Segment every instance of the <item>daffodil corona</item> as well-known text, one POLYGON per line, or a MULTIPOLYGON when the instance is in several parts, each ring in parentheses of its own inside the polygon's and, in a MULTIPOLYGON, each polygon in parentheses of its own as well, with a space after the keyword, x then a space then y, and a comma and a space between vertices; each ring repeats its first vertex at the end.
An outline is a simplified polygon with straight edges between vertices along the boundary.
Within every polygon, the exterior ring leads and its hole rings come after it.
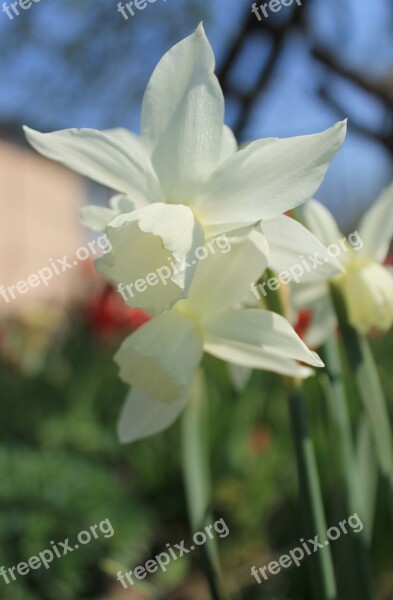
POLYGON ((372 260, 355 259, 348 265, 347 273, 338 276, 333 281, 341 290, 346 304, 350 323, 362 333, 366 333, 374 327, 382 331, 388 331, 393 323, 393 276, 385 267, 372 260))

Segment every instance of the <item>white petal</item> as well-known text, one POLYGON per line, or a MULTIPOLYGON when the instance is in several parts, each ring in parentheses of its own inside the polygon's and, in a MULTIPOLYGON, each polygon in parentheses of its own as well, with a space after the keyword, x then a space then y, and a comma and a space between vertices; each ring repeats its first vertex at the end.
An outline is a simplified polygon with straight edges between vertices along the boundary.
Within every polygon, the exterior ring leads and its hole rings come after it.
POLYGON ((304 335, 304 340, 307 345, 313 348, 317 348, 324 344, 329 338, 335 334, 338 324, 334 309, 330 296, 326 296, 312 306, 312 315, 311 322, 304 335))
POLYGON ((237 152, 238 146, 237 141, 233 132, 228 126, 224 125, 222 143, 220 158, 220 163, 224 162, 228 158, 237 152))
POLYGON ((102 131, 104 134, 115 139, 122 144, 125 150, 128 151, 132 148, 133 149, 139 149, 136 151, 140 151, 141 137, 125 128, 118 127, 102 131))
POLYGON ((107 225, 118 213, 114 210, 109 208, 96 206, 97 205, 89 205, 80 209, 80 219, 82 224, 87 227, 95 231, 104 231, 107 225))
POLYGON ((248 367, 233 363, 228 363, 228 370, 230 378, 234 387, 236 391, 241 392, 244 390, 250 379, 252 375, 253 370, 248 367))
MULTIPOLYGON (((215 344, 205 348, 206 352, 226 361, 230 355, 232 361, 237 361, 238 364, 230 363, 229 364, 238 368, 244 370, 244 374, 248 373, 251 375, 254 368, 260 370, 269 371, 292 377, 301 378, 307 378, 315 374, 313 369, 304 366, 291 359, 276 355, 262 349, 256 350, 254 348, 240 351, 237 346, 226 342, 223 344, 215 344), (248 365, 252 363, 252 368, 241 365, 248 365)), ((234 382, 236 391, 242 392, 244 388, 234 382)))
POLYGON ((179 314, 167 312, 142 326, 124 341, 114 358, 120 369, 120 375, 121 379, 146 393, 151 399, 165 403, 176 402, 190 386, 194 374, 202 358, 202 339, 197 329, 197 323, 179 314))
POLYGON ((299 310, 306 310, 311 312, 311 321, 303 336, 304 341, 310 347, 317 348, 323 344, 334 333, 337 326, 337 320, 330 296, 328 284, 322 283, 317 284, 299 285, 292 286, 291 291, 291 305, 295 309, 294 313, 295 320, 299 310))
POLYGON ((136 202, 155 202, 160 200, 160 193, 158 181, 152 167, 148 156, 141 143, 134 144, 134 147, 126 148, 123 143, 114 137, 92 129, 71 129, 44 134, 34 130, 24 127, 25 134, 31 145, 39 152, 52 160, 57 161, 79 173, 115 190, 128 194, 136 202))
POLYGON ((290 273, 292 281, 305 283, 325 281, 344 271, 341 265, 334 257, 329 255, 324 245, 307 229, 293 218, 284 215, 261 223, 261 228, 268 242, 270 252, 269 267, 278 273, 285 271, 290 273))
POLYGON ((119 194, 112 197, 109 202, 110 208, 91 205, 84 207, 80 210, 80 219, 83 225, 95 231, 104 231, 106 227, 117 215, 131 212, 139 208, 142 203, 136 203, 131 201, 126 195, 119 194))
POLYGON ((156 203, 130 213, 120 215, 110 222, 106 230, 107 237, 112 247, 110 251, 95 261, 96 269, 118 285, 119 291, 129 306, 142 308, 151 314, 157 314, 170 307, 179 299, 187 297, 189 288, 197 263, 195 256, 196 249, 204 244, 203 233, 190 208, 180 205, 168 205, 156 203))
POLYGON ((302 206, 302 214, 305 220, 307 226, 321 242, 327 246, 331 244, 338 244, 339 241, 343 236, 339 229, 333 216, 327 208, 318 201, 314 199, 311 199, 302 206))
POLYGON ((177 418, 184 408, 187 403, 188 397, 188 391, 184 392, 179 398, 170 404, 160 402, 151 398, 147 393, 134 387, 129 393, 122 408, 118 424, 118 436, 121 443, 125 444, 133 442, 153 435, 168 428, 177 418))
POLYGON ((208 239, 216 237, 221 235, 234 236, 239 236, 239 231, 243 231, 250 230, 255 228, 255 223, 250 226, 243 227, 239 227, 239 223, 224 223, 226 224, 212 225, 208 225, 204 224, 205 237, 208 239))
POLYGON ((393 183, 386 188, 379 198, 365 214, 359 225, 359 231, 360 237, 364 244, 362 252, 378 262, 383 263, 388 253, 393 234, 393 183))
POLYGON ((144 206, 148 203, 141 204, 143 203, 139 203, 132 201, 127 195, 119 194, 112 197, 109 202, 111 209, 115 211, 116 215, 121 214, 129 213, 138 208, 142 208, 144 206))
POLYGON ((202 221, 209 225, 238 222, 239 226, 254 223, 259 220, 275 218, 286 211, 299 205, 311 197, 320 185, 331 160, 339 149, 344 140, 347 123, 343 122, 320 134, 284 139, 254 142, 225 161, 204 185, 193 204, 202 221))
POLYGON ((291 302, 296 308, 300 310, 309 308, 313 303, 317 302, 322 298, 329 296, 329 289, 328 284, 322 283, 316 284, 310 284, 302 285, 302 284, 291 287, 291 302))
POLYGON ((323 363, 316 353, 309 350, 287 321, 281 316, 272 312, 258 309, 246 309, 242 310, 228 310, 204 322, 205 336, 204 350, 225 360, 246 366, 282 372, 282 367, 288 368, 292 361, 299 360, 313 366, 322 367, 323 363))
MULTIPOLYGON (((146 155, 146 150, 140 137, 132 132, 124 128, 116 128, 112 129, 106 130, 103 133, 117 140, 123 147, 125 152, 129 153, 146 155)), ((142 195, 133 195, 132 199, 125 195, 120 194, 111 198, 109 204, 119 214, 129 212, 138 208, 145 206, 152 201, 149 197, 142 195)), ((154 201, 159 201, 161 198, 157 196, 154 201)), ((156 175, 154 174, 153 179, 156 180, 156 175)), ((149 169, 151 169, 151 165, 149 163, 149 169)))
POLYGON ((209 241, 206 246, 210 244, 215 253, 211 250, 206 259, 200 261, 190 288, 189 298, 174 308, 181 310, 184 308, 204 318, 208 315, 219 311, 240 301, 250 290, 251 284, 261 276, 266 268, 268 249, 264 235, 259 231, 253 230, 245 237, 229 238, 224 235, 209 241))
POLYGON ((224 101, 221 89, 214 73, 215 63, 213 53, 201 24, 193 34, 176 45, 161 59, 152 76, 145 92, 142 110, 142 136, 151 156, 152 162, 157 173, 167 201, 187 203, 198 186, 208 177, 218 164, 222 145, 224 106, 224 101))

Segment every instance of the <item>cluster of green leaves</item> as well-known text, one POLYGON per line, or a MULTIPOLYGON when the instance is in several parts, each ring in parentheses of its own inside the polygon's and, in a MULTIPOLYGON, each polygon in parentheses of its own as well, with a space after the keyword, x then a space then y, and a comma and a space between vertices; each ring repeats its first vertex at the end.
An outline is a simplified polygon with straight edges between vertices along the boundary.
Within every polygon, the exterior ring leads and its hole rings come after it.
MULTIPOLYGON (((117 342, 101 342, 81 324, 76 323, 63 347, 50 355, 45 368, 39 375, 29 376, 0 364, 2 444, 0 450, 0 467, 3 474, 0 490, 0 564, 8 568, 50 547, 50 541, 76 540, 77 533, 109 517, 116 534, 109 538, 101 536, 77 551, 53 562, 50 569, 36 569, 7 587, 0 579, 1 597, 7 600, 66 600, 96 597, 104 590, 119 569, 126 571, 164 550, 167 542, 189 541, 180 459, 179 424, 157 436, 125 447, 119 446, 115 431, 116 420, 127 389, 118 379, 112 356, 117 342)), ((280 378, 270 373, 254 373, 244 392, 236 393, 229 379, 226 364, 208 357, 204 362, 209 396, 209 438, 214 497, 212 507, 214 518, 224 517, 231 534, 218 542, 225 576, 234 589, 240 584, 247 599, 307 599, 306 569, 291 569, 262 586, 254 585, 250 573, 250 565, 262 566, 271 560, 274 552, 280 554, 296 545, 302 534, 299 523, 296 467, 292 445, 287 407, 280 378)), ((336 505, 337 484, 334 443, 322 394, 316 382, 309 382, 309 409, 327 506, 329 526, 348 516, 345 506, 336 505)), ((187 576, 187 569, 197 568, 198 554, 194 554, 172 564, 169 572, 150 579, 165 596, 187 576)), ((374 344, 392 405, 392 375, 389 370, 392 353, 392 338, 388 336, 374 344)), ((389 536, 378 518, 373 539, 375 566, 386 565, 389 536)), ((337 543, 338 556, 345 556, 345 550, 337 543)), ((383 516, 385 508, 382 502, 378 512, 383 516)), ((356 414, 355 398, 351 411, 356 414)))
POLYGON ((103 590, 113 572, 135 562, 147 551, 154 529, 154 516, 136 492, 136 481, 132 474, 128 476, 124 458, 116 439, 114 425, 124 389, 117 379, 110 355, 112 348, 98 345, 81 327, 77 327, 61 352, 56 351, 56 360, 50 356, 42 373, 32 377, 10 369, 4 364, 0 366, 2 442, 0 449, 0 468, 3 475, 0 490, 0 565, 9 568, 50 547, 50 541, 61 542, 68 538, 75 544, 78 532, 89 530, 90 526, 109 518, 115 532, 111 538, 100 533, 98 538, 75 551, 53 561, 48 570, 41 567, 7 585, 1 577, 1 597, 7 600, 68 600, 87 597, 103 590))

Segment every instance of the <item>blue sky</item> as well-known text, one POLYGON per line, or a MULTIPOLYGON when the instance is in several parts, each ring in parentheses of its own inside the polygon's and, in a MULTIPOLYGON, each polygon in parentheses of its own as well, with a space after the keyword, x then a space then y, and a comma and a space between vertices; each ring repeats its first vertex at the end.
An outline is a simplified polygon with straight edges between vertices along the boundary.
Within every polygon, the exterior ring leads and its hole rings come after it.
MULTIPOLYGON (((161 54, 180 38, 188 34, 206 12, 206 30, 219 62, 223 52, 238 28, 248 0, 234 0, 231 7, 225 0, 215 0, 206 11, 193 13, 185 10, 186 2, 182 0, 159 0, 125 22, 116 10, 117 1, 107 0, 84 1, 76 4, 68 0, 41 0, 11 22, 4 13, 0 13, 1 62, 0 77, 0 121, 15 120, 45 130, 52 127, 90 127, 103 128, 122 125, 138 130, 140 104, 144 86, 161 54), (57 56, 58 45, 84 35, 95 15, 96 6, 103 11, 102 29, 86 40, 83 52, 67 64, 57 56), (103 76, 94 86, 89 85, 80 66, 102 53, 103 76), (131 37, 118 52, 118 37, 106 38, 106 26, 115 24, 131 37), (13 48, 16 36, 22 40, 13 48), (28 36, 23 34, 25 27, 29 29, 28 36)), ((318 43, 326 44, 348 65, 367 73, 371 77, 393 77, 393 11, 390 0, 373 0, 372 6, 365 0, 315 0, 309 27, 318 43)), ((302 38, 293 36, 289 41, 269 91, 257 105, 246 132, 247 140, 261 137, 298 135, 320 131, 342 117, 316 97, 315 90, 322 79, 322 70, 308 58, 307 49, 302 38)), ((350 123, 349 134, 345 146, 333 163, 324 183, 317 196, 334 211, 345 229, 351 228, 358 216, 375 198, 380 188, 393 178, 392 159, 381 146, 352 132, 350 123)), ((381 123, 382 115, 379 105, 367 95, 358 91, 355 87, 340 81, 330 85, 348 112, 372 127, 381 123)), ((237 71, 237 77, 246 84, 267 52, 262 43, 248 48, 237 71)), ((227 120, 230 124, 234 116, 228 103, 227 120)))

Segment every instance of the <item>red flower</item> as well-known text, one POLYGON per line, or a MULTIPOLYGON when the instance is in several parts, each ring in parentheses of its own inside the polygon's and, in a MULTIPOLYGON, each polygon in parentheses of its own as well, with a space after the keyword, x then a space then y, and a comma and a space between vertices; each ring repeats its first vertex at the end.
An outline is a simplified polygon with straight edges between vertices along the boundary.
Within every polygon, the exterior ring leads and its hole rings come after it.
POLYGON ((385 265, 392 266, 393 266, 393 254, 389 254, 386 259, 385 261, 385 265))
POLYGON ((118 293, 112 287, 107 286, 97 295, 92 299, 88 309, 88 313, 87 320, 95 332, 102 337, 106 338, 126 332, 131 333, 149 321, 151 317, 141 310, 128 307, 118 293))
POLYGON ((272 434, 269 428, 263 425, 261 425, 254 428, 251 432, 248 437, 248 447, 252 454, 256 456, 261 455, 267 451, 271 444, 272 440, 272 434))
POLYGON ((298 313, 298 319, 294 329, 299 336, 299 337, 303 338, 307 330, 311 323, 312 318, 312 314, 311 311, 307 310, 299 310, 298 313))

